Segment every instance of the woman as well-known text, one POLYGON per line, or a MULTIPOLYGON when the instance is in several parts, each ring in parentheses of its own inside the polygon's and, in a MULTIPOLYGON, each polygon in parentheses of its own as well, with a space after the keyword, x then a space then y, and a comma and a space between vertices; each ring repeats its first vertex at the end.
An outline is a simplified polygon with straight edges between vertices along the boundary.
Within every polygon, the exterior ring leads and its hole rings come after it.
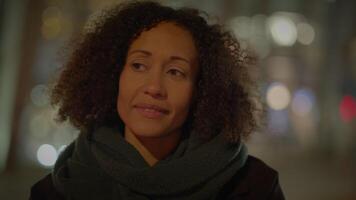
POLYGON ((258 126, 255 114, 259 111, 249 89, 253 84, 248 75, 247 62, 249 58, 240 48, 239 44, 229 32, 225 32, 220 25, 209 25, 197 10, 185 8, 177 10, 147 1, 120 5, 106 12, 95 24, 77 43, 52 92, 52 104, 59 106, 59 121, 68 120, 82 132, 79 136, 59 157, 52 173, 34 185, 31 191, 31 199, 280 199, 284 199, 278 180, 278 173, 256 158, 247 155, 247 151, 242 141, 258 126))

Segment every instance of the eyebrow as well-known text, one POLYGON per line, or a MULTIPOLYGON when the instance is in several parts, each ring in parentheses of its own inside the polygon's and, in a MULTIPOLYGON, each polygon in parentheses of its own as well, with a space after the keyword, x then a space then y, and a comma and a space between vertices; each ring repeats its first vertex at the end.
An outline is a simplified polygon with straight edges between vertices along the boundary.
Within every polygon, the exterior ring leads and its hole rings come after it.
MULTIPOLYGON (((144 54, 148 56, 152 56, 152 53, 148 51, 144 50, 137 49, 139 50, 134 50, 130 52, 129 52, 128 56, 129 55, 136 53, 140 53, 144 54)), ((173 60, 180 60, 189 64, 191 64, 191 62, 189 60, 179 56, 171 56, 170 59, 173 60)))

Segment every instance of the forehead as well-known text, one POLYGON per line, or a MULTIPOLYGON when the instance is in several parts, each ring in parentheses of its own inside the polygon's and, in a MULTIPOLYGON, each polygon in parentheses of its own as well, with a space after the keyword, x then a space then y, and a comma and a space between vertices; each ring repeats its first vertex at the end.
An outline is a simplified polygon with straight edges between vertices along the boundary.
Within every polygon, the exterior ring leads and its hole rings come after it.
POLYGON ((161 22, 152 28, 146 31, 143 31, 132 43, 128 51, 143 50, 148 51, 154 54, 174 54, 177 56, 183 56, 189 60, 193 60, 197 58, 197 51, 193 37, 189 31, 177 25, 172 22, 161 22))

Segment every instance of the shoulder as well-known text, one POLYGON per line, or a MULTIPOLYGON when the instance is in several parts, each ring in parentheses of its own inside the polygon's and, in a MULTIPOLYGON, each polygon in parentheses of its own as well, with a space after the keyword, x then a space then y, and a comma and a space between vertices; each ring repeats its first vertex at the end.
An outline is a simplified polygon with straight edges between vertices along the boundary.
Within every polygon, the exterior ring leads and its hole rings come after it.
POLYGON ((233 177, 224 187, 222 192, 226 199, 262 199, 279 200, 283 200, 284 196, 279 184, 278 172, 259 159, 253 156, 249 156, 244 167, 239 170, 233 177))
POLYGON ((278 172, 266 164, 266 163, 259 159, 255 157, 251 156, 249 156, 245 166, 242 170, 245 171, 245 175, 248 180, 258 182, 262 181, 264 182, 271 183, 277 180, 278 178, 278 172))
POLYGON ((59 200, 66 199, 58 193, 54 187, 52 180, 51 174, 49 174, 43 178, 36 183, 32 186, 30 196, 30 200, 45 200, 49 199, 54 200, 59 200))

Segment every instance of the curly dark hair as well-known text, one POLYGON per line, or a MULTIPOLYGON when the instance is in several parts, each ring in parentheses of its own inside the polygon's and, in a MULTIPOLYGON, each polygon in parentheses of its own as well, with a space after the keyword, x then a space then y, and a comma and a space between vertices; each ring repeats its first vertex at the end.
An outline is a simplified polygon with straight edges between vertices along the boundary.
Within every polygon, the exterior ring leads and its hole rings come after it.
POLYGON ((59 107, 57 120, 62 121, 68 120, 73 125, 84 132, 99 126, 118 127, 122 129, 124 125, 117 112, 118 85, 120 74, 125 63, 128 49, 133 40, 139 36, 142 32, 148 30, 161 22, 172 22, 190 32, 194 38, 198 53, 199 72, 196 87, 195 97, 186 120, 183 125, 183 131, 198 134, 204 139, 208 139, 215 135, 223 132, 228 140, 233 143, 245 138, 258 127, 258 114, 261 110, 254 94, 257 90, 256 83, 251 77, 248 69, 254 58, 241 48, 239 43, 229 31, 224 30, 223 26, 218 24, 208 24, 206 18, 207 14, 192 8, 173 9, 150 1, 140 1, 120 4, 107 10, 92 23, 89 30, 82 33, 73 45, 71 53, 51 91, 51 105, 59 107))

